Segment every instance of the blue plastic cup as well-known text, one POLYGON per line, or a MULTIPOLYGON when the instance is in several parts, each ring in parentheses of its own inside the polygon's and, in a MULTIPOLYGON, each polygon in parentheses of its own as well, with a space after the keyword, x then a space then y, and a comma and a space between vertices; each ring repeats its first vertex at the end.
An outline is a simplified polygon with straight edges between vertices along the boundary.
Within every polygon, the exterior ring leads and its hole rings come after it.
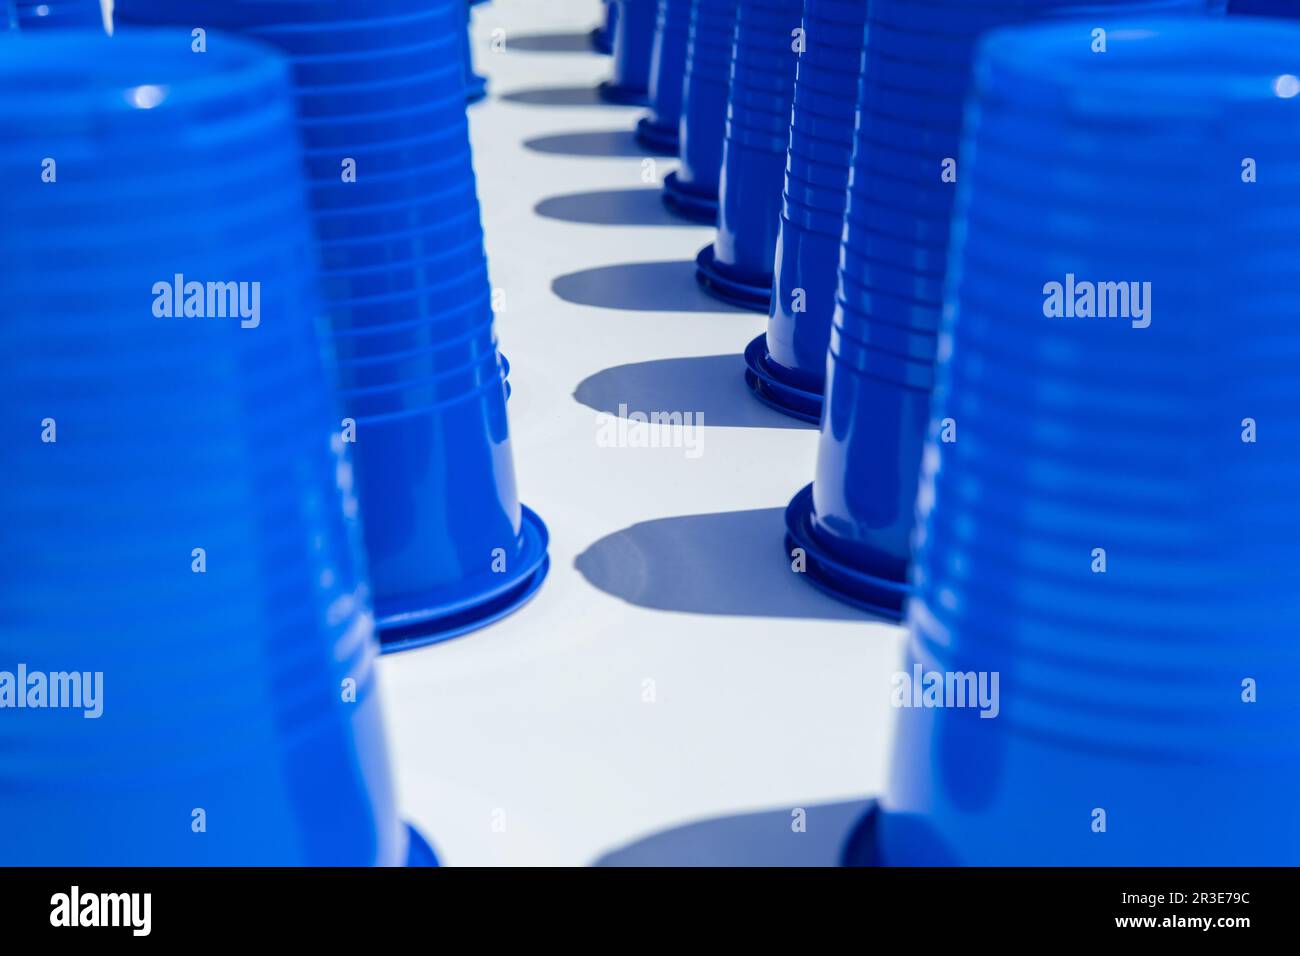
MULTIPOLYGON (((930 330, 918 329, 881 322, 865 321, 866 317, 852 305, 840 298, 833 319, 833 327, 844 341, 851 345, 897 357, 912 363, 923 363, 928 368, 934 365, 938 349, 938 333, 930 330)), ((903 382, 912 382, 919 376, 929 375, 928 371, 913 372, 909 367, 900 367, 903 382)))
POLYGON ((707 292, 731 304, 758 311, 766 311, 770 304, 781 203, 781 191, 797 57, 791 47, 790 29, 799 27, 802 5, 794 0, 739 0, 732 68, 732 86, 723 149, 717 237, 697 255, 697 280, 707 292), (737 84, 762 75, 768 89, 781 89, 765 110, 752 109, 737 92, 737 84))
POLYGON ((611 103, 642 106, 648 105, 650 78, 657 12, 657 0, 612 0, 611 5, 619 5, 620 11, 615 23, 612 49, 613 59, 613 75, 610 79, 601 83, 598 88, 600 96, 611 103))
POLYGON ((737 0, 692 0, 691 5, 683 83, 682 113, 679 128, 680 167, 665 177, 662 199, 670 211, 693 222, 716 223, 729 81, 730 55, 737 0))
MULTIPOLYGON (((868 288, 921 302, 931 302, 937 309, 942 307, 944 288, 944 276, 942 265, 937 272, 923 271, 918 267, 910 265, 901 266, 895 263, 866 255, 866 242, 860 241, 852 249, 846 244, 841 251, 839 270, 841 276, 868 288)), ((890 245, 890 240, 881 238, 876 241, 877 246, 890 245)))
POLYGON ((495 341, 489 329, 486 334, 465 337, 460 340, 443 343, 438 349, 407 355, 388 355, 340 365, 338 375, 343 402, 356 417, 374 417, 436 405, 459 397, 499 378, 499 362, 495 352, 495 341))
POLYGON ((845 325, 853 325, 851 318, 846 320, 843 307, 837 311, 827 355, 838 365, 898 387, 931 390, 935 379, 935 362, 933 352, 936 335, 895 328, 887 334, 890 327, 883 326, 879 330, 860 326, 852 333, 845 330, 845 325), (856 337, 855 333, 861 333, 862 338, 856 337))
MULTIPOLYGON (((15 0, 13 14, 16 27, 23 30, 56 28, 87 29, 104 29, 103 13, 99 0, 15 0)), ((0 20, 9 11, 0 9, 0 20)))
POLYGON ((332 317, 333 336, 341 359, 346 357, 379 356, 434 344, 439 339, 455 340, 491 320, 490 295, 484 286, 482 270, 470 270, 441 285, 385 296, 348 300, 336 300, 332 317), (447 296, 455 296, 457 305, 451 309, 446 306, 447 296))
POLYGON ((788 157, 785 179, 785 198, 803 207, 842 217, 845 201, 846 175, 840 183, 837 190, 833 182, 836 177, 824 165, 807 163, 792 153, 788 157))
MULTIPOLYGON (((883 335, 896 328, 924 334, 937 330, 941 318, 947 250, 956 183, 946 163, 958 157, 965 96, 977 36, 984 30, 1037 17, 1065 16, 1083 5, 1066 3, 1008 4, 995 1, 951 5, 939 0, 878 0, 869 10, 860 113, 848 191, 838 281, 838 298, 843 310, 841 321, 859 323, 856 334, 863 342, 876 340, 865 330, 880 321, 883 335)), ((846 487, 904 486, 915 479, 921 435, 913 418, 911 434, 895 433, 888 444, 875 446, 873 456, 848 454, 839 448, 854 440, 824 419, 816 480, 835 486, 802 499, 814 512, 805 520, 819 531, 811 542, 823 551, 808 562, 813 578, 830 557, 863 573, 903 583, 909 550, 908 537, 899 524, 884 521, 846 487), (887 477, 837 469, 843 463, 886 470, 887 477), (822 518, 822 507, 841 510, 822 518)), ((1106 5, 1101 15, 1146 5, 1138 1, 1106 5)), ((1205 3, 1166 4, 1188 13, 1206 9, 1205 3)), ((1041 113, 1070 109, 1070 103, 1043 103, 1041 113)), ((847 581, 842 575, 820 581, 831 590, 847 581)), ((835 375, 844 363, 830 363, 828 374, 835 375)), ((1032 86, 1035 79, 1027 74, 1016 81, 1032 86)), ((876 430, 872 441, 882 441, 884 432, 876 430)), ((1008 81, 1005 95, 1016 94, 1008 81)))
POLYGON ((434 403, 482 383, 477 377, 483 365, 497 365, 496 339, 489 321, 459 336, 380 354, 369 354, 337 359, 339 386, 346 391, 366 392, 371 390, 393 398, 398 391, 416 393, 415 385, 426 383, 437 392, 434 403))
POLYGON ((1296 104, 1277 78, 1296 75, 1297 27, 1241 20, 1142 20, 1112 31, 1106 70, 1076 43, 1077 26, 998 31, 983 44, 959 213, 950 310, 921 493, 907 670, 1001 674, 997 719, 967 709, 906 707, 900 711, 892 777, 875 826, 875 861, 894 864, 1081 865, 1296 865, 1300 836, 1287 824, 1299 792, 1297 650, 1290 636, 1297 615, 1295 565, 1279 556, 1292 549, 1298 517, 1278 476, 1294 467, 1300 393, 1286 358, 1300 350, 1300 338, 1267 287, 1293 285, 1287 256, 1277 254, 1270 219, 1290 189, 1265 181, 1232 185, 1210 161, 1167 182, 1140 154, 1165 148, 1170 129, 1193 135, 1214 128, 1227 143, 1260 129, 1294 132, 1296 104), (1124 202, 1093 210, 1089 229, 1078 196, 1060 195, 1068 216, 1057 214, 1057 182, 1008 187, 1002 154, 1017 148, 1001 133, 986 142, 984 129, 1038 128, 1048 99, 1077 105, 1056 115, 1053 145, 1091 158, 1098 129, 1124 128, 1128 146, 1099 170, 1124 195, 1142 183, 1162 199, 1198 207, 1199 217, 1166 221, 1124 202), (1147 278, 1159 292, 1149 326, 1134 328, 1124 317, 1053 317, 1043 311, 1043 274, 1066 262, 1126 272, 1102 279, 1147 278), (1038 212, 1042 224, 992 212, 1000 194, 1038 212), (1268 424, 1281 439, 1242 440, 1246 417, 1268 424), (936 437, 944 418, 957 422, 955 443, 936 437), (1268 684, 1277 695, 1266 701, 1242 689, 1268 684), (1023 836, 1015 841, 991 837, 1005 825, 1023 836), (1029 74, 1038 78, 1033 90, 1010 82, 1029 74), (1218 822, 1204 827, 1207 805, 1218 822), (989 214, 967 216, 979 202, 989 214))
POLYGON ((648 96, 651 112, 637 122, 636 135, 639 142, 652 151, 668 155, 677 155, 679 148, 679 130, 682 114, 683 78, 687 49, 691 0, 659 0, 651 62, 648 96))
POLYGON ((799 59, 793 101, 782 216, 775 251, 774 283, 767 330, 746 348, 746 380, 756 396, 768 404, 804 421, 820 421, 831 319, 835 311, 839 249, 853 147, 861 57, 865 39, 867 3, 828 5, 809 0, 804 13, 805 49, 799 59), (823 229, 812 228, 819 218, 825 220, 823 229), (794 208, 805 211, 805 216, 789 215, 794 208))
MULTIPOLYGON (((349 158, 355 162, 358 174, 389 174, 403 170, 413 163, 422 163, 430 153, 440 155, 455 151, 464 152, 464 147, 455 129, 444 130, 435 133, 387 143, 378 143, 352 149, 349 158)), ((343 166, 336 147, 317 148, 306 151, 308 176, 314 181, 332 181, 340 177, 343 166)))
MULTIPOLYGON (((801 94, 797 86, 793 114, 798 116, 797 122, 792 120, 790 142, 786 150, 793 156, 797 156, 803 161, 824 167, 836 184, 847 175, 852 155, 854 127, 844 121, 812 110, 809 96, 801 94)), ((852 111, 855 117, 857 112, 855 104, 852 111)), ((825 103, 818 103, 818 107, 824 107, 825 103)))
MULTIPOLYGON (((787 218, 801 229, 816 232, 829 239, 833 239, 838 243, 843 227, 843 213, 836 213, 804 206, 787 194, 783 201, 783 216, 787 218)), ((781 248, 778 244, 778 256, 781 248)))
POLYGON ((843 436, 832 454, 819 454, 817 480, 797 494, 786 511, 786 550, 793 555, 798 548, 805 561, 809 582, 866 611, 886 617, 900 617, 908 590, 904 582, 906 562, 892 561, 891 547, 906 550, 912 527, 916 485, 921 458, 919 436, 914 453, 904 461, 914 463, 912 472, 869 467, 886 449, 907 452, 906 440, 923 434, 929 417, 930 390, 923 376, 917 379, 918 366, 871 355, 865 349, 847 347, 857 361, 840 363, 841 341, 832 329, 828 361, 832 368, 822 412, 822 428, 843 436), (833 477, 850 469, 870 478, 850 485, 833 477), (863 551, 873 556, 872 571, 864 571, 863 551), (846 513, 854 516, 852 523, 835 520, 846 513), (918 381, 914 386, 899 384, 910 376, 918 381), (816 497, 822 488, 838 497, 816 497), (820 515, 837 516, 828 523, 820 515), (864 408, 872 409, 869 417, 861 413, 864 408))
POLYGON ((0 848, 4 865, 350 865, 432 860, 426 844, 406 832, 396 815, 374 672, 376 649, 343 443, 331 435, 337 419, 321 355, 307 206, 296 151, 275 146, 294 142, 288 71, 270 50, 232 38, 196 57, 187 31, 127 32, 113 39, 82 32, 0 37, 0 85, 23 93, 0 104, 0 217, 37 250, 73 243, 87 254, 75 259, 14 258, 0 277, 7 307, 0 352, 23 357, 0 376, 0 431, 11 448, 3 478, 4 582, 0 587, 0 658, 8 675, 64 675, 46 707, 10 710, 0 725, 6 810, 22 821, 0 848), (76 193, 41 182, 8 161, 25 137, 39 137, 49 155, 85 158, 73 179, 91 177, 110 196, 139 181, 180 197, 188 187, 196 208, 225 197, 231 226, 258 223, 256 242, 233 243, 201 215, 189 220, 184 242, 133 242, 131 263, 98 259, 120 246, 121 209, 91 215, 76 193), (279 103, 282 125, 266 140, 261 185, 213 183, 208 163, 190 164, 244 112, 259 112, 279 103), (178 271, 199 282, 263 283, 265 312, 249 327, 237 316, 168 316, 152 283, 168 283, 178 271), (281 214, 266 222, 253 191, 281 214))
POLYGON ((791 87, 786 78, 765 71, 757 73, 734 71, 729 86, 729 122, 749 127, 761 126, 771 128, 774 135, 779 134, 782 124, 788 133, 790 119, 787 104, 791 87))
MULTIPOLYGON (((765 403, 795 418, 812 423, 818 422, 821 414, 820 378, 802 371, 802 367, 811 368, 817 361, 817 355, 800 353, 805 344, 792 336, 780 338, 794 327, 771 328, 750 342, 745 351, 746 370, 745 379, 755 396, 765 403), (778 365, 773 354, 796 356, 789 364, 778 365)), ((830 295, 829 307, 833 312, 835 267, 840 241, 838 235, 829 235, 807 225, 811 217, 800 218, 797 226, 791 218, 791 200, 787 197, 780 225, 781 238, 776 251, 774 296, 789 301, 789 311, 794 312, 797 305, 810 310, 828 308, 819 296, 830 295), (831 284, 829 289, 812 285, 807 277, 829 271, 831 284), (802 298, 796 301, 796 289, 803 289, 802 298)), ((821 351, 821 365, 825 362, 825 347, 821 351)))
MULTIPOLYGON (((224 27, 290 45, 299 101, 312 107, 298 124, 312 162, 311 199, 323 271, 324 306, 340 361, 342 432, 354 449, 377 620, 385 650, 439 641, 489 623, 533 595, 546 574, 544 527, 518 502, 506 424, 502 363, 494 354, 489 289, 468 136, 460 45, 465 26, 465 0, 380 0, 360 11, 353 5, 258 1, 224 5, 214 13, 224 27), (441 43, 446 52, 412 80, 378 74, 360 85, 347 71, 352 58, 369 63, 411 48, 426 50, 441 43), (387 107, 374 89, 416 88, 423 83, 423 96, 387 107), (329 169, 329 152, 356 161, 352 170, 329 169), (451 472, 438 463, 467 462, 451 472)), ((196 12, 183 3, 159 7, 156 0, 118 0, 119 21, 128 25, 153 15, 188 23, 196 12)))
POLYGON ((607 55, 611 54, 613 50, 613 38, 616 28, 618 9, 617 3, 612 0, 604 0, 604 21, 591 31, 591 43, 595 52, 607 55))
MULTIPOLYGON (((960 98, 936 92, 905 89, 894 86, 885 86, 874 83, 864 86, 860 106, 862 110, 896 121, 909 121, 928 128, 959 133, 964 105, 960 98)), ((868 57, 867 74, 874 77, 872 59, 868 57)))
MULTIPOLYGON (((446 96, 379 117, 361 114, 338 117, 303 116, 300 122, 303 137, 312 149, 329 148, 341 149, 374 147, 398 140, 411 140, 430 129, 449 128, 465 125, 465 101, 458 71, 449 71, 445 76, 455 87, 446 96)), ((440 154, 426 155, 425 162, 436 161, 440 154)))
POLYGON ((392 499, 396 507, 366 515, 372 574, 387 576, 394 588, 390 602, 376 601, 376 613, 389 630, 386 639, 396 649, 427 644, 429 622, 437 621, 441 640, 481 627, 511 612, 535 594, 548 569, 546 527, 534 513, 517 503, 505 416, 505 391, 501 379, 488 377, 480 388, 440 405, 356 420, 357 442, 354 456, 359 495, 392 499), (447 509, 447 499, 465 500, 466 485, 477 491, 473 509, 447 509), (447 447, 458 449, 455 471, 445 469, 447 447), (482 440, 485 425, 492 441, 482 440))

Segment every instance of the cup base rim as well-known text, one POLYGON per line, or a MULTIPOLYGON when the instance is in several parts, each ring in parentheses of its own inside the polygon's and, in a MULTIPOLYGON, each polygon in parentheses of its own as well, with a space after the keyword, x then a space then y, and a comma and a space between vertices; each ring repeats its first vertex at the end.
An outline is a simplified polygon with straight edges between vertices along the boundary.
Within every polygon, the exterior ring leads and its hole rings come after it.
POLYGON ((635 130, 635 138, 640 145, 656 153, 665 155, 676 156, 679 150, 679 138, 677 128, 662 124, 648 115, 638 120, 635 130))
POLYGON ((521 504, 521 533, 524 556, 514 571, 506 575, 503 582, 497 574, 485 575, 471 583, 471 596, 452 603, 443 602, 427 604, 418 600, 408 602, 401 610, 376 611, 376 625, 383 654, 408 650, 444 641, 470 633, 506 617, 529 601, 537 592, 549 572, 548 534, 545 524, 535 512, 521 504))
POLYGON ((906 600, 912 590, 907 583, 881 577, 848 565, 830 555, 816 540, 812 527, 813 505, 811 482, 793 497, 785 512, 786 533, 785 544, 787 555, 796 548, 802 549, 807 559, 806 569, 801 576, 815 587, 842 602, 894 623, 901 622, 904 616, 906 600))
POLYGON ((696 279, 701 288, 715 298, 732 305, 753 311, 766 313, 770 310, 771 296, 771 281, 764 285, 745 281, 725 273, 716 260, 715 245, 711 243, 700 251, 696 258, 696 279))
POLYGON ((674 214, 690 221, 708 225, 715 225, 717 220, 718 202, 716 196, 710 196, 692 190, 680 180, 676 169, 665 176, 661 198, 665 206, 674 214))
POLYGON ((822 393, 805 390, 782 380, 771 363, 766 343, 766 333, 761 333, 745 348, 744 357, 747 368, 744 375, 746 383, 756 399, 775 410, 793 418, 816 425, 820 423, 823 400, 822 393))

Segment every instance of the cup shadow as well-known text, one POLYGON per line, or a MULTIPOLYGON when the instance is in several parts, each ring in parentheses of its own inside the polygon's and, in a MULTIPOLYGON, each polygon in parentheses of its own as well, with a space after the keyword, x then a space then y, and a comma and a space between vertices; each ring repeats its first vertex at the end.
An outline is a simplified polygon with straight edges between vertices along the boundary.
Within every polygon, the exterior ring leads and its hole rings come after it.
POLYGON ((596 541, 575 558, 575 567, 593 587, 631 604, 651 609, 701 614, 794 619, 873 621, 872 616, 839 602, 799 579, 783 549, 784 507, 729 512, 686 515, 640 522, 596 541))
POLYGON ((507 38, 505 50, 539 53, 594 53, 590 31, 584 32, 564 33, 532 34, 507 38))
POLYGON ((670 214, 661 202, 659 189, 654 188, 600 190, 560 195, 541 200, 535 207, 535 213, 546 218, 575 223, 598 225, 681 227, 688 224, 670 214))
POLYGON ((546 87, 522 89, 498 95, 498 100, 525 105, 570 107, 575 106, 595 106, 606 107, 610 105, 600 98, 595 86, 573 86, 569 87, 546 87))
POLYGON ((754 313, 719 302, 700 289, 695 278, 696 266, 694 260, 667 260, 616 264, 586 269, 556 277, 552 283, 552 290, 560 298, 572 304, 623 310, 653 312, 723 312, 742 314, 751 318, 754 313))
POLYGON ((599 371, 580 382, 574 392, 575 401, 596 411, 619 416, 620 406, 637 411, 664 410, 689 410, 700 416, 704 425, 730 427, 785 428, 816 430, 816 426, 783 415, 755 399, 743 380, 746 367, 742 355, 737 353, 661 359, 615 366, 599 371))
POLYGON ((796 807, 711 818, 658 832, 602 855, 592 865, 603 867, 766 867, 839 867, 846 842, 863 816, 873 805, 872 799, 805 806, 805 832, 797 832, 792 825, 796 807))
MULTIPOLYGON (((584 157, 637 158, 649 156, 649 152, 639 144, 632 130, 592 130, 537 136, 524 141, 522 145, 531 151, 543 154, 584 157)), ((658 196, 659 190, 655 188, 654 193, 658 196)))

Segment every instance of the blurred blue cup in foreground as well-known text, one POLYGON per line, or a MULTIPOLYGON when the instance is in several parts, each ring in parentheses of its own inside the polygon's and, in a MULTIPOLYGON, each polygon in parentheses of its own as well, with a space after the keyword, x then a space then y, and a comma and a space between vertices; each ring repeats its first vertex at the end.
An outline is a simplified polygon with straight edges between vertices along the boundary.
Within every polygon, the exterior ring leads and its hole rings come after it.
POLYGON ((7 314, 0 326, 0 438, 9 450, 0 484, 0 518, 6 526, 0 585, 0 790, 11 827, 0 848, 3 865, 391 865, 434 862, 429 848, 397 819, 374 671, 377 652, 346 453, 322 354, 314 256, 287 67, 270 49, 226 36, 204 56, 193 56, 189 31, 140 31, 110 39, 99 32, 0 36, 0 85, 14 93, 0 102, 0 217, 29 251, 9 250, 0 283, 7 314), (221 169, 242 166, 248 174, 223 178, 221 169))
POLYGON ((906 865, 1296 865, 1300 859, 1295 807, 1300 798, 1300 572, 1292 559, 1300 517, 1280 476, 1295 471, 1300 430, 1300 384, 1280 356, 1300 355, 1300 334, 1269 288, 1271 276, 1294 289, 1293 264, 1274 253, 1279 206, 1295 216, 1294 176, 1300 140, 1300 27, 1259 21, 1161 18, 1116 22, 1104 58, 1091 53, 1086 22, 997 31, 981 46, 957 204, 951 282, 922 483, 907 657, 889 692, 900 709, 890 782, 867 839, 850 847, 850 861, 906 865), (1007 180, 997 169, 1023 147, 1008 135, 1018 127, 1024 147, 1049 142, 1067 163, 1185 213, 1167 222, 1128 202, 1080 205, 1050 177, 1007 180), (1006 198, 1036 209, 1032 222, 974 216, 1006 198), (1154 156, 1167 156, 1179 172, 1169 181, 1154 156))
POLYGON ((100 0, 13 0, 13 12, 19 29, 73 28, 78 29, 102 29, 104 21, 100 0))

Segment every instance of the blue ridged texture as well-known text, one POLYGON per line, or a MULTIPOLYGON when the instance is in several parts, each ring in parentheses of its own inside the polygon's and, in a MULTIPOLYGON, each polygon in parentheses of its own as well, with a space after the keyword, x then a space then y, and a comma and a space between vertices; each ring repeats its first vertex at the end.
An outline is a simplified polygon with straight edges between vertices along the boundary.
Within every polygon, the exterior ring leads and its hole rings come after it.
POLYGON ((209 23, 208 50, 221 46, 230 30, 274 44, 290 57, 296 97, 344 415, 339 433, 352 447, 377 616, 386 647, 399 631, 402 647, 411 645, 418 627, 427 641, 453 636, 500 616, 533 593, 546 567, 545 528, 518 500, 507 424, 503 373, 493 328, 492 306, 466 118, 463 56, 465 0, 373 0, 367 3, 257 0, 118 0, 116 17, 123 32, 138 23, 209 23))
POLYGON ((951 280, 923 486, 906 673, 1001 674, 996 718, 969 707, 902 707, 878 842, 882 863, 1014 865, 1297 865, 1300 861, 1300 646, 1300 565, 1295 561, 1300 524, 1292 483, 1300 446, 1300 339, 1292 314, 1297 276, 1290 238, 1300 206, 1300 27, 1259 21, 1162 19, 1115 24, 1104 56, 1089 51, 1091 23, 1004 31, 984 47, 962 161, 951 280))

